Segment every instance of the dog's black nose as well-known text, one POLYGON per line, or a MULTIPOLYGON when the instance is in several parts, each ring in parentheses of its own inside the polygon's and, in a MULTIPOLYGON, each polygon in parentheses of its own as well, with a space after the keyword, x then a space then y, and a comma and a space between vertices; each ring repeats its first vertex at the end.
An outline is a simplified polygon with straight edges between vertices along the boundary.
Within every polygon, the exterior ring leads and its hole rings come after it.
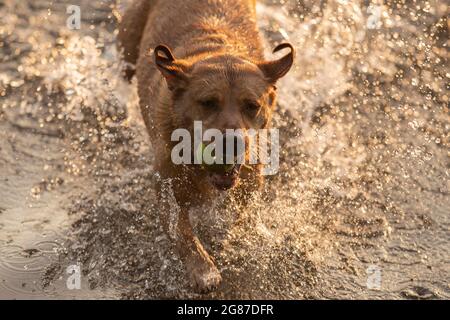
POLYGON ((239 164, 244 160, 242 159, 245 154, 245 142, 244 138, 241 134, 237 133, 225 133, 223 136, 223 151, 224 163, 230 164, 234 164, 237 160, 239 164))

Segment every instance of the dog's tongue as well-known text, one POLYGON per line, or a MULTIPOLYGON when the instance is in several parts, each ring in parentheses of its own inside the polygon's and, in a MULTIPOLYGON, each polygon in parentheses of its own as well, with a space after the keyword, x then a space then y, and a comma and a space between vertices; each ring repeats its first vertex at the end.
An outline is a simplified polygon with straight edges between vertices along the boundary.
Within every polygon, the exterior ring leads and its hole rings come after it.
POLYGON ((212 173, 210 177, 211 181, 211 182, 214 186, 220 190, 227 190, 235 186, 239 176, 239 168, 235 168, 229 172, 225 173, 212 173))

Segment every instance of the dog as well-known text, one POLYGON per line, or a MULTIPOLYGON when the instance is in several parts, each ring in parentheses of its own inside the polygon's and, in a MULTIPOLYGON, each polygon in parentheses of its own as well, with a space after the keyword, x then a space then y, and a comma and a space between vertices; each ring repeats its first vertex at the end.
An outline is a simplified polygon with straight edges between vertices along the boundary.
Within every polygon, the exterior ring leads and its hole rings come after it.
MULTIPOLYGON (((155 168, 163 180, 170 180, 173 194, 179 207, 178 220, 175 227, 177 248, 193 286, 201 293, 217 289, 222 279, 212 257, 208 254, 195 234, 189 220, 189 211, 208 202, 220 192, 233 192, 245 208, 247 196, 260 189, 263 181, 260 164, 246 166, 236 165, 231 172, 211 172, 198 165, 175 165, 171 159, 171 152, 174 146, 170 136, 175 129, 183 128, 192 133, 194 121, 201 121, 204 128, 215 128, 223 132, 227 129, 243 130, 268 128, 276 105, 276 82, 290 71, 294 61, 294 47, 288 43, 278 45, 273 52, 290 49, 283 57, 269 61, 265 60, 256 21, 256 0, 135 0, 122 17, 119 28, 118 42, 126 64, 125 75, 129 80, 136 74, 141 112, 155 152, 155 168)), ((164 221, 166 230, 169 224, 165 216, 164 221)), ((160 185, 161 198, 165 189, 160 185)))

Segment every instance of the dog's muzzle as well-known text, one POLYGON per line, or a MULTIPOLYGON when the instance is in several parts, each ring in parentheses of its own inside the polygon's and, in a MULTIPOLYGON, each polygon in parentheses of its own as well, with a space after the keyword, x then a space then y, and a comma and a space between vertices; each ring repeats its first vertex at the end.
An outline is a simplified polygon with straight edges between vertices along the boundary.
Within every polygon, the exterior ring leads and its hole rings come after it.
POLYGON ((208 166, 208 177, 211 183, 219 190, 226 190, 230 189, 236 185, 238 181, 241 167, 245 160, 245 138, 240 134, 234 133, 232 134, 224 134, 222 142, 223 150, 219 153, 215 159, 216 163, 208 166))

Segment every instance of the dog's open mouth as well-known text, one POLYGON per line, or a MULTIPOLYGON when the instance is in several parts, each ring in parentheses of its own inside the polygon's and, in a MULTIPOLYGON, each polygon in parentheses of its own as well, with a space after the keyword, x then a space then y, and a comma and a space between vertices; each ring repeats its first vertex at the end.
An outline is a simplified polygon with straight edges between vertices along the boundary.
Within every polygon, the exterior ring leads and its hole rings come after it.
POLYGON ((230 169, 230 170, 222 172, 209 172, 208 175, 209 180, 212 185, 213 185, 218 189, 223 191, 228 190, 234 187, 237 183, 238 182, 241 165, 237 164, 230 169))

